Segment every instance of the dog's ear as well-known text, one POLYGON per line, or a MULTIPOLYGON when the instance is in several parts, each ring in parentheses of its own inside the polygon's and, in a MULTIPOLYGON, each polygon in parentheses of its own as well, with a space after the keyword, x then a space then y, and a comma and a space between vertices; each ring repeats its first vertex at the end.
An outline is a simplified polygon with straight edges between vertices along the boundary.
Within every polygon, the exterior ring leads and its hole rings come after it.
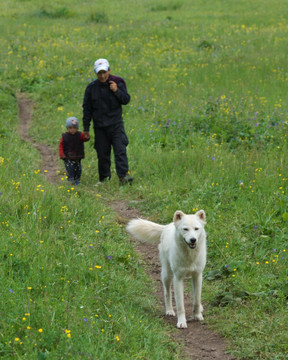
POLYGON ((181 220, 185 214, 183 212, 179 210, 177 210, 174 214, 173 218, 173 222, 175 223, 181 220))
POLYGON ((200 210, 194 215, 198 216, 201 221, 205 224, 206 224, 206 215, 204 210, 200 210))

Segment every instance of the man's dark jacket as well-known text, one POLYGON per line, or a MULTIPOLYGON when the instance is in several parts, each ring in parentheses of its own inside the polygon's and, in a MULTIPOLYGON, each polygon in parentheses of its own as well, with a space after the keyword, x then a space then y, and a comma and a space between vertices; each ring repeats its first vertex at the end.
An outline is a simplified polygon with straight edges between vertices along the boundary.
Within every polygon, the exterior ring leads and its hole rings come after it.
POLYGON ((122 122, 122 105, 128 104, 130 100, 130 96, 127 91, 126 85, 124 80, 117 76, 110 75, 107 82, 102 83, 97 79, 90 83, 87 87, 85 91, 83 103, 83 123, 84 131, 89 131, 90 123, 92 117, 94 125, 94 128, 102 128, 122 122), (117 91, 113 92, 109 86, 109 81, 113 81, 117 83, 117 91))

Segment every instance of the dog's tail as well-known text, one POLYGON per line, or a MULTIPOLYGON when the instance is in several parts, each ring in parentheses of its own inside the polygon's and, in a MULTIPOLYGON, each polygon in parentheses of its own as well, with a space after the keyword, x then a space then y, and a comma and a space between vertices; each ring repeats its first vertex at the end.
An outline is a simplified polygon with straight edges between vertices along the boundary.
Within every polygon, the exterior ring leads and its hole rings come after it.
POLYGON ((155 243, 160 241, 160 237, 165 226, 147 220, 139 219, 132 219, 128 224, 126 228, 129 233, 138 240, 145 242, 155 243))

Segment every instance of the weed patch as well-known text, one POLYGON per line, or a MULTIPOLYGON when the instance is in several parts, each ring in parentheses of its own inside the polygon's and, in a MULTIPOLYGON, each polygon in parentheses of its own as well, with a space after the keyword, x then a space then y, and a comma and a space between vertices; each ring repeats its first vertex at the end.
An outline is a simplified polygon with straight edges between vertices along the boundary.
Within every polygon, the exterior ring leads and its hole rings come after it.
POLYGON ((164 4, 160 3, 155 5, 151 7, 151 11, 153 12, 156 11, 173 11, 181 9, 182 5, 183 5, 182 2, 169 2, 171 3, 164 4))
POLYGON ((53 9, 53 8, 42 7, 34 14, 38 17, 49 18, 53 19, 70 18, 74 16, 74 13, 69 9, 65 7, 62 7, 53 9))
POLYGON ((106 13, 102 12, 94 12, 90 14, 89 19, 90 22, 97 23, 107 24, 109 20, 108 15, 106 13))

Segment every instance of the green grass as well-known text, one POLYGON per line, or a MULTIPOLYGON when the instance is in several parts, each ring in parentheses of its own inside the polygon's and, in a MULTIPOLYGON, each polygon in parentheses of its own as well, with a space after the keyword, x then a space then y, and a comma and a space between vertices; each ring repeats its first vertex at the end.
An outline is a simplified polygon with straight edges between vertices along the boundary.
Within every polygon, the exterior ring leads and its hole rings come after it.
POLYGON ((203 292, 207 322, 230 340, 230 351, 240 359, 287 359, 287 226, 288 216, 287 177, 287 10, 282 1, 204 1, 114 1, 101 5, 94 2, 65 1, 44 3, 15 0, 0 3, 1 57, 0 187, 1 199, 0 220, 1 298, 0 355, 7 359, 83 358, 116 359, 170 359, 182 358, 180 349, 170 343, 165 327, 155 314, 156 301, 151 294, 145 295, 150 283, 124 229, 117 222, 106 200, 122 199, 139 208, 144 216, 163 223, 170 222, 175 210, 180 209, 188 213, 203 208, 207 212, 208 258, 203 292), (30 136, 56 149, 67 117, 73 115, 81 119, 83 94, 86 86, 94 77, 93 64, 98 57, 108 57, 113 73, 125 77, 132 101, 124 109, 124 119, 130 143, 128 148, 130 167, 135 180, 133 187, 120 188, 114 175, 110 184, 97 192, 93 186, 97 181, 97 162, 92 140, 86 146, 81 188, 72 189, 63 182, 59 187, 49 184, 39 172, 41 158, 34 148, 20 140, 17 134, 18 121, 16 91, 26 92, 35 103, 30 136))
POLYGON ((153 358, 160 359, 164 356, 168 359, 173 359, 181 353, 174 344, 170 344, 164 324, 157 320, 157 303, 151 293, 151 283, 144 271, 140 260, 121 225, 116 222, 115 215, 104 203, 100 195, 95 192, 68 187, 64 181, 57 187, 46 182, 39 170, 40 160, 39 155, 33 147, 15 137, 17 121, 17 107, 15 99, 5 89, 1 93, 2 116, 7 120, 6 126, 12 131, 7 131, 1 128, 1 207, 0 216, 1 236, 0 255, 1 262, 0 275, 2 283, 1 291, 0 352, 1 358, 10 359, 81 359, 107 359, 148 358, 153 351, 153 358))

